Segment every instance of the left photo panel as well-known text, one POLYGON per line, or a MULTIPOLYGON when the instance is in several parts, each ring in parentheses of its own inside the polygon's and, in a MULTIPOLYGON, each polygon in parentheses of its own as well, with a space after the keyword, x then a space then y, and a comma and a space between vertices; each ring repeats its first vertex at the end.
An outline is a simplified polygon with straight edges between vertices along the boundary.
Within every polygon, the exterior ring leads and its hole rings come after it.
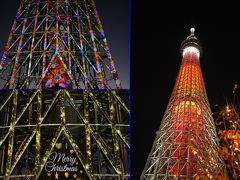
POLYGON ((90 180, 101 179, 126 180, 131 179, 131 146, 130 77, 130 0, 113 1, 103 0, 9 0, 0 7, 0 19, 4 19, 0 23, 0 44, 0 179, 62 179, 90 180))

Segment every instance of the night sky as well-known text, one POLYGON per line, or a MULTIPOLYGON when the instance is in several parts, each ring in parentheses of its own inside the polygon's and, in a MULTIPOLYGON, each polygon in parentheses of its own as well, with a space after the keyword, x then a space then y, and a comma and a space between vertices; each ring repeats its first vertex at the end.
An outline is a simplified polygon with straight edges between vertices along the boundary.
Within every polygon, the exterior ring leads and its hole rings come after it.
MULTIPOLYGON (((129 61, 130 57, 130 45, 129 41, 130 36, 129 31, 130 33, 129 20, 130 19, 129 12, 129 0, 120 0, 116 1, 102 0, 95 0, 100 18, 102 22, 103 26, 114 60, 120 79, 122 83, 122 87, 128 89, 130 86, 130 65, 129 61)), ((14 20, 19 4, 19 0, 6 0, 0 7, 0 58, 1 60, 3 50, 6 43, 14 20)))
POLYGON ((180 66, 182 58, 179 52, 181 42, 189 35, 191 26, 195 27, 195 34, 200 42, 202 43, 203 53, 200 58, 201 67, 211 108, 213 110, 215 104, 223 105, 226 97, 232 98, 232 90, 235 83, 240 86, 240 26, 240 12, 235 4, 228 5, 225 0, 222 4, 219 2, 213 5, 207 4, 202 4, 197 1, 187 4, 176 4, 171 1, 171 5, 154 5, 148 1, 137 6, 133 6, 133 17, 133 78, 132 76, 133 112, 132 118, 133 126, 133 141, 133 179, 138 179, 143 169, 155 138, 155 132, 158 130, 174 86, 180 66))

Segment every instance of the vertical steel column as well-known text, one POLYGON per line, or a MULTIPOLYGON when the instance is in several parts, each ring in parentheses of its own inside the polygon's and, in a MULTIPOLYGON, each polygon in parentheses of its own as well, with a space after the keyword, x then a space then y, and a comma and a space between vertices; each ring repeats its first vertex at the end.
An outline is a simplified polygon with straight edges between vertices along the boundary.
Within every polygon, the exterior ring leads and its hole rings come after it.
POLYGON ((17 75, 18 65, 19 67, 19 62, 18 62, 19 60, 22 47, 23 43, 24 36, 25 30, 27 23, 27 18, 25 18, 23 22, 23 25, 20 37, 18 46, 16 55, 14 65, 12 71, 11 79, 9 83, 9 88, 11 89, 16 87, 14 87, 15 83, 15 79, 17 75))
POLYGON ((36 155, 35 160, 35 175, 37 175, 39 170, 39 168, 41 161, 40 153, 41 149, 41 127, 40 127, 42 119, 42 90, 36 90, 38 91, 37 98, 37 116, 36 133, 36 144, 35 151, 36 155))
POLYGON ((87 0, 83 0, 85 5, 86 12, 88 24, 89 32, 91 37, 91 41, 93 46, 94 55, 95 59, 97 72, 95 73, 97 73, 97 77, 100 82, 100 89, 102 89, 106 88, 107 84, 106 84, 107 82, 103 80, 105 79, 102 70, 100 59, 96 44, 95 40, 95 36, 93 30, 91 21, 90 17, 89 8, 88 9, 89 4, 85 1, 87 0))
POLYGON ((92 159, 91 155, 92 157, 91 150, 91 130, 89 122, 89 108, 88 104, 89 100, 88 95, 88 90, 83 90, 83 98, 84 117, 86 121, 85 122, 85 128, 86 144, 86 167, 89 171, 90 172, 92 173, 92 159))
POLYGON ((114 151, 114 160, 115 166, 118 171, 119 177, 121 179, 123 179, 122 173, 124 172, 124 169, 121 168, 120 154, 120 150, 118 137, 116 125, 116 114, 115 105, 113 100, 113 96, 111 92, 109 91, 107 91, 109 104, 109 115, 111 122, 111 126, 113 139, 114 151))
POLYGON ((8 153, 6 167, 6 179, 9 180, 10 178, 11 169, 13 157, 13 152, 14 136, 15 126, 17 114, 17 102, 18 94, 18 90, 13 90, 13 102, 11 116, 11 120, 9 132, 9 136, 8 153))
POLYGON ((29 60, 28 64, 27 75, 29 79, 26 84, 26 87, 30 87, 29 86, 31 79, 31 71, 33 56, 35 42, 35 38, 37 30, 38 23, 39 9, 40 0, 38 0, 36 9, 37 7, 36 12, 36 14, 34 18, 34 26, 32 34, 31 48, 30 51, 29 60))
POLYGON ((66 121, 65 106, 65 91, 67 90, 60 90, 60 100, 59 104, 60 108, 60 121, 62 128, 63 126, 65 130, 66 127, 65 126, 66 121))

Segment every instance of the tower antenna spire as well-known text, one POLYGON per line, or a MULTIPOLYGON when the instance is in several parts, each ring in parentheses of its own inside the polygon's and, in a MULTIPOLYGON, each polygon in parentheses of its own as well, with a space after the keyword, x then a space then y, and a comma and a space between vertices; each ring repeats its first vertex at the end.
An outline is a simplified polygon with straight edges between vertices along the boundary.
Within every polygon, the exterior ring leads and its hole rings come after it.
POLYGON ((194 36, 195 29, 193 26, 190 30, 192 36, 193 34, 194 36))
POLYGON ((196 28, 192 27, 190 29, 190 35, 188 35, 186 39, 181 43, 181 47, 180 50, 181 54, 184 54, 184 50, 188 48, 189 47, 193 47, 199 52, 196 54, 200 55, 202 52, 202 50, 201 43, 200 43, 195 35, 195 29, 196 28))

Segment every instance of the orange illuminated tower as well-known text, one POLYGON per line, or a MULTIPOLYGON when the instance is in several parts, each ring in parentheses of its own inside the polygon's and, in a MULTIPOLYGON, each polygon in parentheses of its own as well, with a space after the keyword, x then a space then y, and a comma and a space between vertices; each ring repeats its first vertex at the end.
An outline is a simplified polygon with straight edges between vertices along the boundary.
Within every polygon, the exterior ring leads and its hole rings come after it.
POLYGON ((159 129, 156 134, 156 138, 141 177, 142 180, 145 179, 153 180, 158 179, 167 179, 165 180, 174 179, 227 179, 226 173, 223 161, 220 158, 218 154, 218 140, 213 118, 208 100, 200 65, 199 59, 201 52, 201 46, 194 34, 194 28, 191 28, 191 34, 181 43, 181 52, 183 57, 182 62, 175 86, 159 129))

